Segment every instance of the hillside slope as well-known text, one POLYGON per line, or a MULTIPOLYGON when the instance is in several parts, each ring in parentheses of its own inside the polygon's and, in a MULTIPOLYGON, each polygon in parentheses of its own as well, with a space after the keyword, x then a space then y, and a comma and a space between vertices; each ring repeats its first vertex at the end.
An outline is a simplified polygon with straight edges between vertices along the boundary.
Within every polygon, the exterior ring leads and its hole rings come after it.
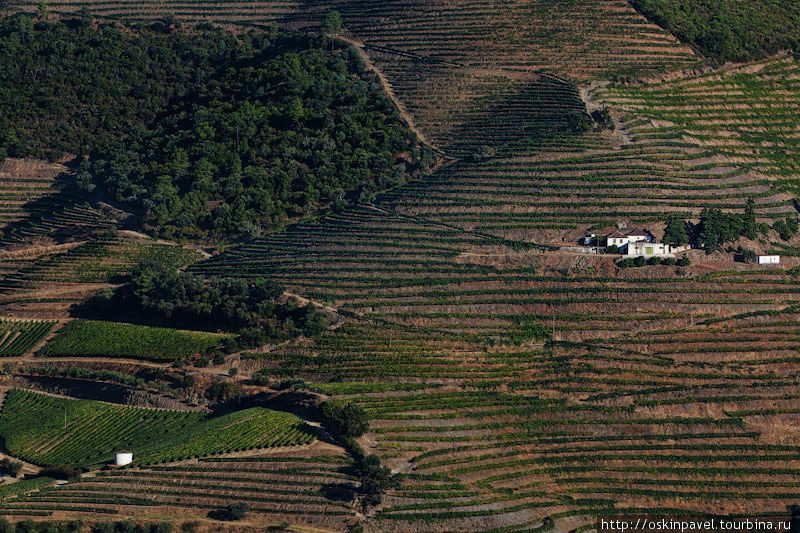
MULTIPOLYGON (((649 22, 623 0, 617 0, 512 2, 461 0, 441 4, 415 0, 391 0, 387 2, 255 1, 244 5, 232 2, 195 3, 127 0, 111 3, 87 2, 89 9, 99 16, 145 21, 167 16, 191 23, 208 21, 241 25, 278 23, 292 27, 317 27, 330 9, 341 11, 346 34, 363 43, 376 65, 380 68, 425 135, 435 145, 462 155, 482 144, 494 144, 525 136, 525 132, 517 130, 519 123, 507 117, 510 110, 536 105, 541 72, 579 80, 660 72, 696 65, 696 55, 665 31, 649 22), (475 132, 498 132, 497 139, 490 135, 480 143, 475 132)), ((58 0, 47 3, 51 12, 72 13, 80 7, 73 2, 58 0)), ((37 2, 12 4, 33 11, 37 2)))

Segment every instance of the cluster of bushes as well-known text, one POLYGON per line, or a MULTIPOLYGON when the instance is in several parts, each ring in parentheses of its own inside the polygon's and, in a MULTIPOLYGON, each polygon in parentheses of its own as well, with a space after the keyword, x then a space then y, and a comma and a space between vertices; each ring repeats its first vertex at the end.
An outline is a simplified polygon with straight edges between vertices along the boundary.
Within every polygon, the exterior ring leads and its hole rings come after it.
POLYGON ((0 156, 60 158, 64 153, 90 155, 78 168, 78 186, 89 196, 99 184, 110 198, 142 211, 145 228, 168 238, 239 237, 254 238, 294 218, 312 214, 321 207, 366 199, 376 192, 405 182, 411 175, 433 164, 434 152, 418 143, 415 136, 403 123, 376 76, 366 70, 355 49, 333 49, 323 36, 255 30, 241 36, 209 27, 188 33, 164 24, 125 26, 118 23, 90 24, 85 18, 54 22, 19 14, 0 20, 0 156))
POLYGON ((77 366, 61 367, 53 365, 51 366, 31 366, 24 369, 25 373, 45 376, 64 377, 77 380, 96 381, 109 381, 130 386, 146 387, 148 385, 146 380, 133 375, 113 370, 103 369, 95 370, 77 366))
POLYGON ((178 270, 176 266, 150 261, 139 265, 132 272, 128 283, 119 288, 105 290, 84 305, 85 314, 105 317, 119 315, 130 321, 137 321, 171 327, 228 331, 238 335, 224 340, 229 350, 250 347, 299 335, 313 336, 325 330, 331 316, 310 305, 300 307, 293 298, 283 304, 276 303, 284 289, 277 283, 260 278, 249 279, 207 278, 178 270))
POLYGON ((779 235, 782 239, 787 241, 796 234, 800 226, 796 217, 788 217, 784 220, 780 219, 774 221, 773 228, 779 235))
POLYGON ((636 267, 640 267, 648 265, 660 265, 671 266, 675 265, 682 266, 689 266, 691 263, 687 256, 678 259, 667 257, 668 258, 654 257, 646 258, 643 256, 639 256, 634 258, 629 257, 621 260, 617 265, 624 268, 636 267))
POLYGON ((236 383, 227 381, 213 383, 206 391, 205 395, 210 400, 218 402, 225 402, 241 398, 243 394, 240 387, 236 383))
POLYGON ((246 502, 234 502, 224 508, 210 512, 209 517, 219 520, 230 521, 238 521, 247 518, 250 507, 246 502))
MULTIPOLYGON (((690 242, 694 245, 705 248, 708 254, 717 250, 725 244, 736 240, 743 236, 754 241, 760 235, 766 235, 770 228, 766 223, 758 223, 756 220, 754 199, 750 198, 747 203, 743 215, 732 213, 726 213, 717 208, 704 208, 701 213, 699 223, 693 227, 686 221, 678 217, 673 216, 668 219, 664 234, 663 243, 675 246, 686 244, 690 242)), ((773 224, 773 228, 783 240, 788 240, 800 230, 800 225, 796 217, 790 216, 783 219, 778 219, 773 224)))
POLYGON ((8 458, 5 458, 0 461, 0 470, 4 475, 8 475, 14 477, 18 477, 23 467, 23 463, 20 461, 8 458))
POLYGON ((119 521, 115 522, 107 521, 96 523, 90 529, 86 529, 82 520, 74 520, 66 522, 38 522, 28 519, 17 523, 14 527, 4 518, 0 518, 0 533, 84 533, 88 532, 95 533, 173 533, 173 525, 167 522, 137 524, 132 520, 119 521))
POLYGON ((82 469, 69 464, 63 464, 56 466, 48 466, 42 469, 40 473, 43 476, 61 480, 79 480, 82 472, 82 469))
POLYGON ((310 388, 310 385, 300 378, 288 378, 277 381, 273 381, 272 377, 272 373, 270 369, 264 369, 256 372, 252 375, 251 380, 254 384, 269 387, 273 389, 283 391, 292 389, 297 390, 306 390, 310 388))
POLYGON ((755 251, 743 248, 744 247, 740 246, 735 250, 735 260, 738 261, 748 263, 753 263, 757 262, 757 255, 755 251))
POLYGON ((355 440, 366 432, 369 428, 369 421, 366 412, 359 406, 352 404, 341 405, 333 402, 325 402, 322 406, 322 413, 328 425, 333 427, 339 434, 345 448, 353 456, 355 473, 360 483, 361 503, 365 508, 379 504, 382 499, 382 495, 387 489, 399 487, 402 477, 397 474, 393 474, 389 468, 382 465, 379 457, 374 454, 366 454, 355 440))
POLYGON ((756 239, 759 229, 766 232, 764 227, 759 228, 755 218, 754 203, 751 198, 746 205, 744 216, 733 213, 725 213, 717 208, 704 208, 701 213, 700 220, 697 230, 696 244, 705 248, 708 253, 714 252, 725 243, 737 240, 741 235, 750 239, 756 239))
POLYGON ((785 49, 797 49, 800 44, 800 5, 796 2, 786 2, 782 0, 761 0, 757 2, 749 2, 738 0, 630 0, 634 7, 655 23, 670 31, 683 41, 692 44, 705 55, 720 61, 748 61, 758 59, 785 49))

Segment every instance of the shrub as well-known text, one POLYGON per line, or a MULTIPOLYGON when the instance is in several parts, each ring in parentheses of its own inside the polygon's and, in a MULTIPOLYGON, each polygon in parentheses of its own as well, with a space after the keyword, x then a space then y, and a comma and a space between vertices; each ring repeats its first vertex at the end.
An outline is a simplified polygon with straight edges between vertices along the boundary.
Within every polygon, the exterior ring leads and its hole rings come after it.
POLYGON ((342 16, 339 12, 335 10, 330 10, 326 15, 324 21, 322 25, 322 30, 324 34, 336 34, 341 32, 343 24, 342 16))
POLYGON ((285 379, 276 384, 275 384, 274 388, 278 390, 299 389, 307 389, 308 386, 304 380, 299 378, 288 378, 290 379, 285 379))
POLYGON ((677 259, 669 257, 667 258, 662 259, 661 263, 662 265, 671 266, 675 265, 677 261, 675 260, 677 259))
POLYGON ((352 439, 357 438, 364 434, 369 428, 368 416, 362 407, 352 404, 346 404, 343 406, 330 402, 325 402, 322 406, 322 413, 336 428, 342 437, 352 439))
POLYGON ((5 458, 0 463, 0 467, 5 472, 13 477, 17 477, 20 473, 23 467, 23 463, 21 461, 15 460, 9 458, 5 458))
POLYGON ((689 266, 691 263, 688 257, 681 257, 681 258, 677 260, 676 264, 679 266, 689 266))
POLYGON ((242 520, 247 517, 250 508, 248 504, 244 502, 236 502, 231 504, 226 508, 225 512, 227 520, 235 521, 242 520))
POLYGON ((82 471, 81 469, 68 464, 64 464, 59 466, 50 466, 45 468, 41 471, 41 475, 44 476, 62 480, 70 480, 79 479, 82 471))
POLYGON ((603 109, 596 110, 591 113, 592 119, 603 129, 613 129, 613 121, 609 109, 606 107, 601 108, 603 109))
POLYGON ((256 372, 252 375, 251 380, 255 385, 266 386, 270 386, 271 382, 271 375, 269 369, 264 369, 256 372))
POLYGON ((220 382, 212 385, 206 392, 206 397, 211 400, 216 401, 227 401, 238 398, 242 395, 240 388, 236 383, 230 382, 220 382))
POLYGON ((636 267, 641 267, 646 265, 647 261, 644 256, 637 256, 633 261, 633 265, 636 267))
POLYGON ((784 220, 778 219, 773 223, 773 227, 778 233, 781 239, 788 241, 798 230, 798 222, 796 217, 788 217, 784 220))
POLYGON ((647 260, 647 264, 650 265, 658 265, 662 263, 662 259, 659 257, 652 257, 648 259, 647 260))
POLYGON ((738 261, 748 263, 753 263, 757 262, 757 254, 753 250, 745 249, 740 246, 736 251, 736 255, 735 259, 738 261))

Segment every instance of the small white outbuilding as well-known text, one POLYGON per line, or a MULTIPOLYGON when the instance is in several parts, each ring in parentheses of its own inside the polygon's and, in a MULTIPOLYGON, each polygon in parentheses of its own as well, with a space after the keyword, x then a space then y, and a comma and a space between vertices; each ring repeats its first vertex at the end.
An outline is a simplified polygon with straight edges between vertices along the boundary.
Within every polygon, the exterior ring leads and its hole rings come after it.
POLYGON ((114 466, 124 466, 132 463, 133 459, 133 454, 130 452, 116 452, 114 458, 114 466))
POLYGON ((758 265, 769 264, 780 264, 780 255, 758 255, 758 265))

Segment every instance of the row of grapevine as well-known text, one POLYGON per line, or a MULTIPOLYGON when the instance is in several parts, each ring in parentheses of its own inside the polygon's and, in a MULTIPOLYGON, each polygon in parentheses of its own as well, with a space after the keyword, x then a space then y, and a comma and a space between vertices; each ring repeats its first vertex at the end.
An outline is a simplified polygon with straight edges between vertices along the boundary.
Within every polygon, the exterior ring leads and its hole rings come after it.
POLYGON ((53 327, 55 323, 47 321, 28 321, 6 320, 0 319, 0 357, 15 357, 24 355, 28 352, 48 334, 53 327))
POLYGON ((214 417, 204 413, 164 411, 110 405, 88 400, 75 400, 53 397, 13 388, 6 397, 0 417, 0 435, 4 438, 7 449, 14 455, 37 464, 71 464, 79 466, 99 465, 110 460, 114 452, 127 449, 133 452, 137 463, 153 463, 258 448, 307 444, 315 439, 301 420, 291 414, 256 408, 214 417))

